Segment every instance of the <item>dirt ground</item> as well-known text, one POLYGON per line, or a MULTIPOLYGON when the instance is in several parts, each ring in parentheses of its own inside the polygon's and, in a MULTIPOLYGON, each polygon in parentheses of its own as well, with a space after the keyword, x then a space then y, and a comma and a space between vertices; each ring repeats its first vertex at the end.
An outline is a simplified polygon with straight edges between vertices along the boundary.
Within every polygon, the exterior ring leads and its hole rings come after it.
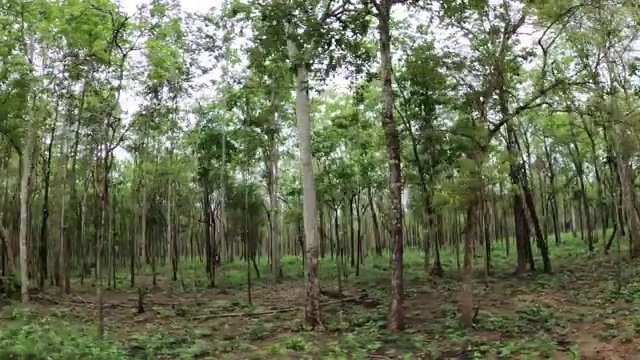
MULTIPOLYGON (((438 279, 413 273, 407 276, 405 307, 408 327, 403 334, 390 334, 384 329, 388 304, 386 278, 350 279, 342 296, 329 286, 323 285, 323 321, 326 328, 304 332, 301 321, 305 287, 299 282, 258 286, 252 290, 250 304, 246 289, 233 288, 224 294, 214 290, 183 291, 178 288, 169 294, 163 282, 144 297, 144 313, 137 315, 138 293, 123 291, 106 291, 104 298, 106 337, 121 344, 130 358, 256 359, 265 357, 287 359, 345 358, 398 359, 575 359, 608 360, 640 358, 640 282, 630 281, 636 277, 635 264, 622 264, 629 271, 619 274, 614 258, 602 258, 588 262, 582 261, 558 267, 552 275, 532 274, 522 277, 498 275, 477 282, 473 302, 479 307, 474 329, 461 329, 457 323, 459 282, 454 274, 438 279), (622 279, 622 288, 617 290, 618 278, 622 279)), ((63 298, 54 293, 35 296, 31 310, 40 318, 47 317, 84 327, 85 332, 95 328, 97 308, 94 288, 88 287, 63 298)))

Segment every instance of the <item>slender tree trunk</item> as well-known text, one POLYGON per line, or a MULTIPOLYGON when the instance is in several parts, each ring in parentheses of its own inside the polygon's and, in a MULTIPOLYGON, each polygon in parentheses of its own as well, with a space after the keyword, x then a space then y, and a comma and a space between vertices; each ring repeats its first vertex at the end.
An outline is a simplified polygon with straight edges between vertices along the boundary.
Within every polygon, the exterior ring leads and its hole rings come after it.
POLYGON ((176 273, 174 258, 173 249, 173 242, 174 240, 172 236, 172 209, 171 205, 172 197, 172 184, 170 179, 168 186, 167 193, 167 226, 166 230, 167 248, 166 247, 167 255, 167 260, 171 265, 172 270, 174 275, 174 281, 176 281, 175 277, 176 273))
POLYGON ((482 208, 483 220, 482 218, 483 226, 483 235, 485 250, 485 276, 487 279, 491 272, 491 250, 490 227, 490 212, 489 199, 487 195, 485 195, 489 192, 485 190, 484 192, 485 196, 482 203, 482 208))
MULTIPOLYGON (((320 258, 324 258, 326 255, 327 239, 326 241, 327 235, 326 237, 325 223, 326 225, 325 216, 324 212, 325 213, 322 203, 319 207, 319 220, 320 254, 320 258)), ((330 250, 331 258, 333 254, 331 248, 330 250)))
POLYGON ((375 254, 378 256, 382 256, 382 242, 381 238, 380 229, 377 216, 373 199, 373 196, 371 187, 367 187, 369 206, 371 210, 371 217, 373 230, 374 240, 375 254))
POLYGON ((358 193, 356 200, 356 213, 357 229, 356 233, 357 243, 357 251, 356 272, 355 276, 359 276, 360 272, 360 266, 363 262, 362 236, 361 219, 361 193, 358 193))
POLYGON ((352 195, 349 200, 348 204, 349 228, 350 250, 350 265, 352 268, 355 267, 356 261, 356 250, 355 237, 354 214, 354 201, 356 195, 352 195))
POLYGON ((208 176, 205 176, 201 179, 203 191, 203 209, 205 222, 204 226, 205 248, 205 261, 206 271, 209 277, 209 287, 211 288, 215 287, 215 258, 213 246, 214 242, 211 236, 212 230, 211 228, 213 224, 215 231, 215 225, 211 208, 209 184, 208 176))
POLYGON ((54 140, 56 127, 53 125, 51 130, 49 142, 47 150, 47 157, 44 166, 43 191, 44 189, 41 224, 40 229, 39 257, 40 265, 40 273, 38 279, 38 286, 41 291, 44 287, 44 284, 47 277, 48 247, 48 233, 47 229, 49 214, 49 200, 51 168, 51 164, 54 140))
MULTIPOLYGON (((83 192, 81 200, 79 216, 80 218, 80 235, 81 239, 85 239, 87 231, 86 230, 86 226, 87 192, 87 177, 85 174, 83 192)), ((81 262, 82 266, 81 277, 80 281, 81 285, 83 285, 85 273, 85 269, 84 268, 87 261, 88 253, 85 247, 81 245, 80 250, 80 255, 82 258, 81 262)))
MULTIPOLYGON (((269 235, 271 247, 271 251, 272 267, 274 282, 277 283, 281 281, 283 276, 282 272, 280 259, 281 255, 279 249, 280 242, 279 235, 280 230, 279 225, 280 217, 280 213, 278 197, 278 167, 279 157, 277 143, 275 137, 275 133, 271 137, 271 148, 269 152, 269 159, 264 163, 268 168, 268 186, 270 207, 269 230, 269 235)), ((277 121, 276 116, 273 117, 274 127, 277 127, 277 121)))
POLYGON ((146 239, 147 235, 147 231, 146 227, 147 221, 147 201, 146 197, 147 193, 146 189, 146 185, 143 180, 142 185, 141 183, 142 188, 141 190, 142 194, 141 205, 141 221, 140 226, 141 230, 140 233, 140 242, 139 246, 141 250, 140 261, 140 266, 144 274, 144 270, 148 262, 147 249, 147 243, 146 239))
POLYGON ((404 290, 403 277, 403 220, 402 197, 402 180, 400 160, 400 143, 398 131, 393 117, 394 107, 392 87, 392 65, 390 19, 392 0, 381 0, 378 6, 378 26, 380 47, 383 113, 382 118, 387 147, 390 178, 390 194, 391 232, 393 244, 391 278, 391 301, 388 322, 389 330, 404 330, 403 294, 404 290))
MULTIPOLYGON (((520 190, 513 192, 512 198, 512 202, 515 225, 516 244, 517 256, 517 274, 523 274, 526 270, 526 265, 527 261, 530 257, 529 250, 530 246, 529 231, 526 215, 525 204, 520 190)), ((509 178, 512 185, 518 189, 521 187, 522 165, 519 159, 519 155, 515 130, 512 124, 507 123, 507 148, 510 154, 514 157, 509 164, 509 178)))
MULTIPOLYGON (((99 192, 99 203, 100 219, 99 228, 97 232, 96 251, 96 275, 97 279, 96 292, 98 312, 98 335, 101 339, 104 335, 104 320, 103 297, 102 255, 102 251, 107 232, 107 217, 109 173, 109 147, 106 143, 101 151, 103 159, 99 159, 103 162, 103 177, 99 192)), ((96 168, 96 178, 98 178, 99 171, 96 168)))
MULTIPOLYGON (((82 204, 78 205, 78 198, 77 173, 78 151, 80 140, 81 121, 77 120, 76 125, 72 150, 72 160, 70 177, 69 181, 70 191, 70 203, 72 207, 72 212, 77 225, 73 229, 72 236, 77 239, 77 238, 84 239, 84 221, 82 204)), ((70 272, 67 266, 65 274, 65 293, 70 293, 70 272)), ((78 119, 81 117, 84 108, 85 86, 83 85, 82 95, 80 102, 80 107, 78 115, 78 119)), ((71 245, 70 237, 65 238, 67 251, 71 250, 70 243, 71 245)), ((81 270, 81 284, 84 276, 84 269, 81 270)), ((80 260, 81 268, 84 264, 84 260, 80 260)))
MULTIPOLYGON (((220 173, 220 189, 219 210, 220 218, 219 216, 218 237, 221 246, 214 246, 215 254, 216 258, 220 260, 219 264, 220 268, 218 281, 220 292, 225 293, 227 292, 226 268, 223 262, 227 260, 227 254, 228 250, 227 243, 227 233, 226 229, 227 224, 226 209, 226 183, 225 181, 227 160, 226 147, 227 139, 226 128, 223 129, 222 144, 222 167, 220 173)), ((230 258, 231 262, 233 259, 233 249, 229 252, 232 254, 230 258)))
POLYGON ((273 264, 274 268, 273 271, 277 281, 279 281, 282 279, 283 275, 281 264, 280 237, 280 222, 281 218, 279 209, 280 205, 277 196, 277 186, 278 181, 277 168, 277 162, 274 166, 274 188, 273 192, 274 194, 272 200, 271 199, 272 212, 274 220, 272 230, 273 234, 272 241, 272 252, 273 264))
MULTIPOLYGON (((316 215, 317 211, 316 200, 316 193, 313 176, 313 163, 311 145, 311 124, 308 75, 308 70, 305 63, 298 60, 299 49, 292 39, 288 37, 287 44, 289 59, 296 68, 296 112, 300 153, 300 158, 302 169, 303 215, 305 238, 307 288, 306 294, 305 319, 306 325, 313 328, 321 324, 320 309, 319 303, 320 287, 318 273, 318 260, 319 248, 316 236, 317 224, 316 215)), ((293 29, 287 29, 289 33, 293 29)))
POLYGON ((464 240, 463 275, 461 302, 461 314, 460 321, 461 325, 468 328, 472 326, 473 318, 473 297, 472 293, 473 271, 472 263, 474 234, 472 229, 477 217, 477 204, 478 200, 474 194, 470 200, 470 203, 467 207, 467 211, 463 233, 464 240))
MULTIPOLYGON (((26 135, 25 145, 22 152, 22 162, 21 167, 22 169, 20 191, 20 216, 19 239, 20 261, 21 283, 21 297, 22 303, 29 303, 29 280, 27 239, 28 225, 28 208, 29 186, 29 180, 31 172, 31 158, 33 155, 33 148, 35 140, 35 131, 29 128, 26 135)), ((35 126, 32 124, 26 126, 35 126)))
POLYGON ((3 209, 0 209, 0 235, 2 238, 2 245, 4 245, 4 248, 2 252, 5 256, 7 266, 5 275, 9 275, 9 274, 13 275, 15 273, 14 256, 13 247, 11 243, 11 238, 9 233, 4 226, 3 223, 4 214, 3 209))
MULTIPOLYGON (((0 251, 3 255, 2 263, 0 265, 5 272, 1 274, 6 276, 15 274, 15 255, 10 232, 4 227, 4 212, 9 199, 9 177, 6 175, 4 183, 4 190, 2 201, 0 204, 0 235, 1 239, 0 244, 0 251), (6 260, 6 269, 4 266, 6 260)), ((5 171, 9 169, 7 164, 3 168, 5 171)))
POLYGON ((66 199, 65 193, 66 187, 66 177, 68 157, 67 154, 67 144, 66 133, 63 133, 61 148, 62 157, 59 162, 58 171, 60 181, 59 182, 59 218, 59 260, 61 272, 60 280, 60 294, 68 293, 67 289, 70 289, 70 284, 67 284, 69 276, 69 261, 68 257, 69 250, 66 243, 65 221, 66 199))
POLYGON ((628 163, 621 154, 618 157, 618 167, 619 175, 622 186, 622 201, 626 215, 628 220, 631 239, 631 243, 630 254, 632 258, 640 257, 640 217, 635 207, 633 200, 632 193, 634 190, 631 180, 631 176, 628 163))
POLYGON ((560 228, 558 223, 559 221, 557 194, 555 181, 556 177, 555 172, 554 165, 550 149, 549 148, 546 137, 543 139, 543 143, 546 161, 547 161, 547 166, 550 190, 550 196, 549 200, 551 203, 551 215, 556 245, 559 245, 561 241, 561 233, 560 228))
POLYGON ((342 294, 344 289, 343 282, 343 270, 344 272, 343 263, 343 258, 344 254, 343 249, 344 249, 343 240, 340 235, 339 210, 338 206, 335 208, 334 225, 334 230, 336 245, 338 249, 336 259, 337 270, 338 284, 338 288, 339 294, 342 294))

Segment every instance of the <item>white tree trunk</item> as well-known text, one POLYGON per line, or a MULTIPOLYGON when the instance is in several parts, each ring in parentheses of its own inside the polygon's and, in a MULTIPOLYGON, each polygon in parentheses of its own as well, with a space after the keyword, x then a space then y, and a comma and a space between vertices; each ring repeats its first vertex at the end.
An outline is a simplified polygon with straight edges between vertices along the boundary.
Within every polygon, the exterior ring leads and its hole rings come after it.
POLYGON ((316 216, 316 193, 313 176, 313 167, 311 147, 311 127, 310 104, 308 89, 308 71, 303 61, 298 61, 298 48, 292 40, 287 39, 287 47, 290 61, 296 68, 296 110, 302 179, 303 203, 303 215, 305 238, 307 289, 307 303, 305 309, 305 323, 312 328, 321 324, 319 309, 319 297, 318 260, 319 246, 316 236, 317 221, 316 216))

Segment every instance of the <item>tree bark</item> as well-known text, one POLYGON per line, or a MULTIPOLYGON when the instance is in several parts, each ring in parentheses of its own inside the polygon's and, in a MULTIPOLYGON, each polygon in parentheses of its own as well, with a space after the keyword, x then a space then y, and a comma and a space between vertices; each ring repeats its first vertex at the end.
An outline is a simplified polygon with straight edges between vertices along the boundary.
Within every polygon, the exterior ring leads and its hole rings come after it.
MULTIPOLYGON (((296 71, 296 113, 302 177, 303 207, 303 217, 305 237, 306 265, 306 273, 307 281, 305 315, 305 324, 312 328, 322 324, 320 314, 320 308, 319 301, 320 289, 318 273, 318 258, 319 248, 316 236, 317 221, 316 192, 313 176, 313 166, 311 144, 311 124, 308 75, 306 64, 297 59, 299 51, 296 44, 292 39, 287 39, 288 56, 296 71)), ((289 34, 292 29, 287 29, 289 34)))
POLYGON ((392 66, 390 20, 392 0, 381 0, 377 6, 379 23, 378 27, 380 46, 383 113, 382 120, 387 146, 390 180, 390 193, 391 233, 393 244, 391 278, 391 300, 388 321, 388 329, 400 331, 404 329, 403 294, 404 290, 403 277, 403 229, 402 194, 402 180, 400 158, 400 143, 398 131, 393 116, 394 108, 392 86, 392 66))
POLYGON ((373 198, 371 187, 367 187, 369 206, 371 210, 371 217, 373 230, 375 254, 378 256, 382 256, 382 242, 378 220, 373 198))
POLYGON ((60 277, 60 294, 68 293, 68 289, 70 289, 70 284, 67 284, 69 277, 69 261, 68 257, 69 249, 66 242, 65 224, 66 198, 65 194, 66 186, 66 178, 68 157, 67 152, 67 146, 66 133, 62 133, 63 137, 61 147, 61 151, 62 157, 59 161, 58 169, 59 179, 59 213, 59 251, 60 277))
MULTIPOLYGON (((38 286, 41 291, 43 290, 48 270, 47 264, 48 260, 48 232, 47 230, 49 214, 49 199, 52 155, 55 136, 55 123, 51 130, 49 142, 47 150, 47 157, 44 166, 43 190, 44 192, 43 197, 42 216, 40 230, 39 257, 40 265, 40 273, 38 279, 38 286)), ((56 108, 56 119, 57 117, 57 110, 56 108)))
MULTIPOLYGON (((31 163, 32 151, 35 140, 34 129, 28 129, 26 136, 25 145, 22 152, 22 162, 21 167, 22 169, 20 191, 20 219, 19 234, 18 238, 19 242, 20 264, 21 280, 21 297, 22 303, 29 303, 29 293, 28 289, 29 283, 27 238, 28 226, 28 208, 29 186, 29 181, 31 170, 31 163)), ((30 127, 35 125, 26 125, 30 127)))

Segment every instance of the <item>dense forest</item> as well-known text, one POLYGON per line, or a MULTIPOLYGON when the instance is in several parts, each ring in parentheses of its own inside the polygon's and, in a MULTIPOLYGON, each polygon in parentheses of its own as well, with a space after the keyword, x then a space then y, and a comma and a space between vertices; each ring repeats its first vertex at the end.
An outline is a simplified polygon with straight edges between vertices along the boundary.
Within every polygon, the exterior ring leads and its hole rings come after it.
POLYGON ((364 359, 625 359, 640 356, 640 289, 635 259, 640 257, 639 142, 638 33, 640 10, 629 1, 441 0, 220 0, 207 11, 187 12, 180 0, 150 0, 135 7, 108 0, 27 1, 5 0, 0 1, 0 355, 8 358, 157 359, 343 358, 364 359))

